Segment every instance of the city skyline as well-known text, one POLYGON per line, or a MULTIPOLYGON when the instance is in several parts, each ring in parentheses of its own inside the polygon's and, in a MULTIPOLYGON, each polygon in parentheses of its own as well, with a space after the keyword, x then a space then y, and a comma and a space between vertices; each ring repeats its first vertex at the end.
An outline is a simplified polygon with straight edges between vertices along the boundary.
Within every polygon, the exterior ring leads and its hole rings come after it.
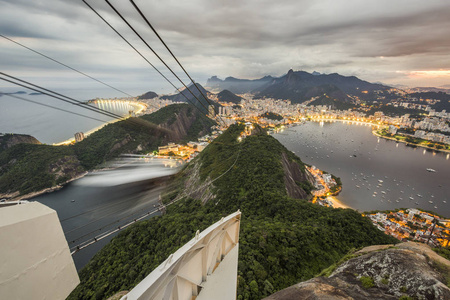
MULTIPOLYGON (((394 3, 386 1, 367 2, 347 1, 338 3, 327 1, 314 2, 304 1, 291 1, 284 3, 231 2, 224 4, 197 1, 186 3, 136 2, 196 81, 204 83, 209 76, 248 78, 259 78, 265 75, 282 76, 289 69, 354 75, 371 82, 380 82, 393 85, 450 87, 450 45, 448 41, 450 5, 442 1, 398 1, 394 3)), ((166 93, 175 91, 82 2, 48 0, 35 3, 2 0, 0 33, 104 81, 132 93, 154 90, 158 93, 166 93)), ((76 74, 3 38, 1 42, 2 69, 6 72, 51 87, 102 89, 97 83, 76 74)), ((168 62, 178 74, 182 73, 128 1, 123 2, 111 1, 143 36, 168 62)), ((135 45, 165 74, 170 75, 157 60, 103 1, 88 1, 92 6, 135 45)), ((2 82, 1 87, 10 86, 2 82)))

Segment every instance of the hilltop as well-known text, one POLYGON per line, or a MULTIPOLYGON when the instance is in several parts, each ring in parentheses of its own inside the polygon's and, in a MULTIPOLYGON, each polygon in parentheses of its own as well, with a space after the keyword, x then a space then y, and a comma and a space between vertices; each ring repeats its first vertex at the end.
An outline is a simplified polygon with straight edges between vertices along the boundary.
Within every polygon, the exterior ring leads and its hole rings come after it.
POLYGON ((5 150, 14 146, 18 144, 41 144, 41 142, 35 138, 29 135, 19 134, 6 134, 4 135, 0 135, 0 151, 5 150))
POLYGON ((353 299, 357 300, 372 299, 389 300, 406 299, 450 299, 450 261, 438 255, 427 245, 418 243, 408 242, 394 246, 392 245, 372 246, 348 255, 342 262, 322 272, 321 276, 295 285, 269 296, 264 300, 274 300, 281 299, 285 300, 304 299, 353 299))
POLYGON ((224 90, 217 94, 217 99, 221 102, 230 102, 235 104, 239 104, 242 99, 242 97, 240 97, 228 90, 224 90))
POLYGON ((238 139, 244 130, 244 125, 233 125, 210 144, 178 174, 163 196, 164 203, 176 203, 168 206, 166 215, 141 222, 122 232, 98 253, 80 272, 81 284, 68 299, 83 299, 93 297, 104 299, 120 291, 131 289, 173 252, 192 238, 197 230, 202 230, 221 218, 239 209, 242 211, 238 271, 238 299, 260 299, 297 282, 310 279, 340 259, 352 249, 370 245, 396 243, 395 239, 384 234, 373 226, 371 221, 350 209, 335 209, 319 206, 306 201, 311 198, 312 180, 301 159, 288 150, 274 138, 258 127, 240 143, 238 139))
POLYGON ((152 99, 159 96, 157 95, 159 94, 154 93, 156 92, 150 91, 144 94, 139 96, 138 99, 152 99))
POLYGON ((70 146, 55 146, 39 144, 30 144, 18 143, 0 152, 0 197, 12 198, 54 187, 62 184, 77 177, 107 161, 118 156, 123 153, 148 153, 169 142, 186 142, 190 140, 196 140, 198 136, 208 133, 214 122, 202 115, 195 109, 187 104, 178 104, 165 107, 152 114, 112 123, 95 132, 82 141, 70 146))

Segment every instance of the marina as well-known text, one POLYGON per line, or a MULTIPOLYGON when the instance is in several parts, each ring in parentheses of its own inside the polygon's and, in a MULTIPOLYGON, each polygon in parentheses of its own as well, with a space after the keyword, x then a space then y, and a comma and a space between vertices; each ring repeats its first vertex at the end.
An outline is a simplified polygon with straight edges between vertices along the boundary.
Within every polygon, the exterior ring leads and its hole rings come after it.
POLYGON ((359 211, 384 210, 409 207, 420 208, 433 211, 446 217, 450 217, 450 208, 447 203, 450 192, 446 179, 450 177, 449 158, 447 154, 409 147, 404 144, 376 137, 372 133, 372 126, 366 125, 346 124, 342 122, 308 122, 301 125, 289 128, 273 136, 301 158, 304 163, 316 166, 321 169, 341 178, 343 185, 342 191, 336 198, 345 204, 359 211), (430 173, 429 169, 436 171, 430 173))

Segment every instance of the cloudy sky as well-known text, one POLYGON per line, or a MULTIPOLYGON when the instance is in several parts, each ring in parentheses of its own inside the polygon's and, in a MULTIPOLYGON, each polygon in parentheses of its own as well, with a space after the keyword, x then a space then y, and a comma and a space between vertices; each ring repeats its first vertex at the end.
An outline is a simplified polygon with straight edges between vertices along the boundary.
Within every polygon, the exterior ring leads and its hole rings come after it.
MULTIPOLYGON (((260 0, 192 0, 188 1, 160 0, 134 0, 196 81, 204 84, 209 76, 248 78, 258 78, 266 75, 281 76, 290 69, 354 75, 368 81, 411 86, 450 86, 450 2, 427 0, 313 0, 272 1, 260 0)), ((10 38, 132 94, 153 90, 159 93, 173 92, 173 88, 124 42, 80 0, 0 0, 0 33, 10 38)), ((79 75, 0 37, 0 69, 4 72, 52 88, 82 89, 97 94, 105 92, 105 96, 121 96, 120 94, 79 75)), ((103 0, 86 0, 93 6, 157 67, 178 86, 182 86, 165 69, 158 60, 109 7, 103 0)), ((109 0, 180 75, 180 70, 127 0, 109 0)), ((0 88, 10 86, 1 81, 0 88)))

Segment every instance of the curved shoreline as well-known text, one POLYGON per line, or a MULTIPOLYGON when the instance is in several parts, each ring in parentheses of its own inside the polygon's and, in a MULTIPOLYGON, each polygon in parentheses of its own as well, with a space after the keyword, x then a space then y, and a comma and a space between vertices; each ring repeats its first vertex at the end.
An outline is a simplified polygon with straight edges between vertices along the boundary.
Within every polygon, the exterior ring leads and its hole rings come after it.
MULTIPOLYGON (((131 116, 127 115, 119 119, 113 119, 98 126, 89 130, 84 133, 86 137, 95 132, 101 129, 107 125, 120 121, 126 120, 127 119, 131 116)), ((58 146, 70 144, 76 141, 74 137, 68 139, 61 142, 51 144, 54 146, 58 146)), ((135 107, 136 111, 133 112, 137 115, 143 112, 144 110, 144 106, 143 106, 139 108, 135 107)), ((109 100, 107 101, 124 102, 128 102, 130 101, 113 100, 109 100)), ((143 104, 139 102, 135 102, 138 103, 142 105, 144 105, 143 104)))
POLYGON ((62 189, 63 187, 71 182, 76 180, 82 178, 88 174, 89 172, 87 172, 87 171, 82 174, 73 178, 72 178, 61 184, 48 188, 38 191, 29 193, 24 195, 20 195, 14 196, 16 194, 3 194, 2 197, 11 197, 6 200, 7 202, 10 201, 28 200, 44 194, 53 192, 62 189))
POLYGON ((394 138, 390 137, 386 137, 379 134, 374 130, 372 130, 372 134, 378 137, 394 141, 403 143, 407 145, 411 145, 431 150, 438 152, 446 153, 450 153, 450 150, 440 149, 438 149, 430 147, 423 145, 407 142, 402 140, 398 140, 394 138))
POLYGON ((381 124, 377 124, 368 122, 360 121, 349 120, 341 119, 311 119, 308 121, 319 122, 329 122, 340 121, 344 123, 354 124, 367 125, 379 127, 383 127, 387 125, 381 124))

